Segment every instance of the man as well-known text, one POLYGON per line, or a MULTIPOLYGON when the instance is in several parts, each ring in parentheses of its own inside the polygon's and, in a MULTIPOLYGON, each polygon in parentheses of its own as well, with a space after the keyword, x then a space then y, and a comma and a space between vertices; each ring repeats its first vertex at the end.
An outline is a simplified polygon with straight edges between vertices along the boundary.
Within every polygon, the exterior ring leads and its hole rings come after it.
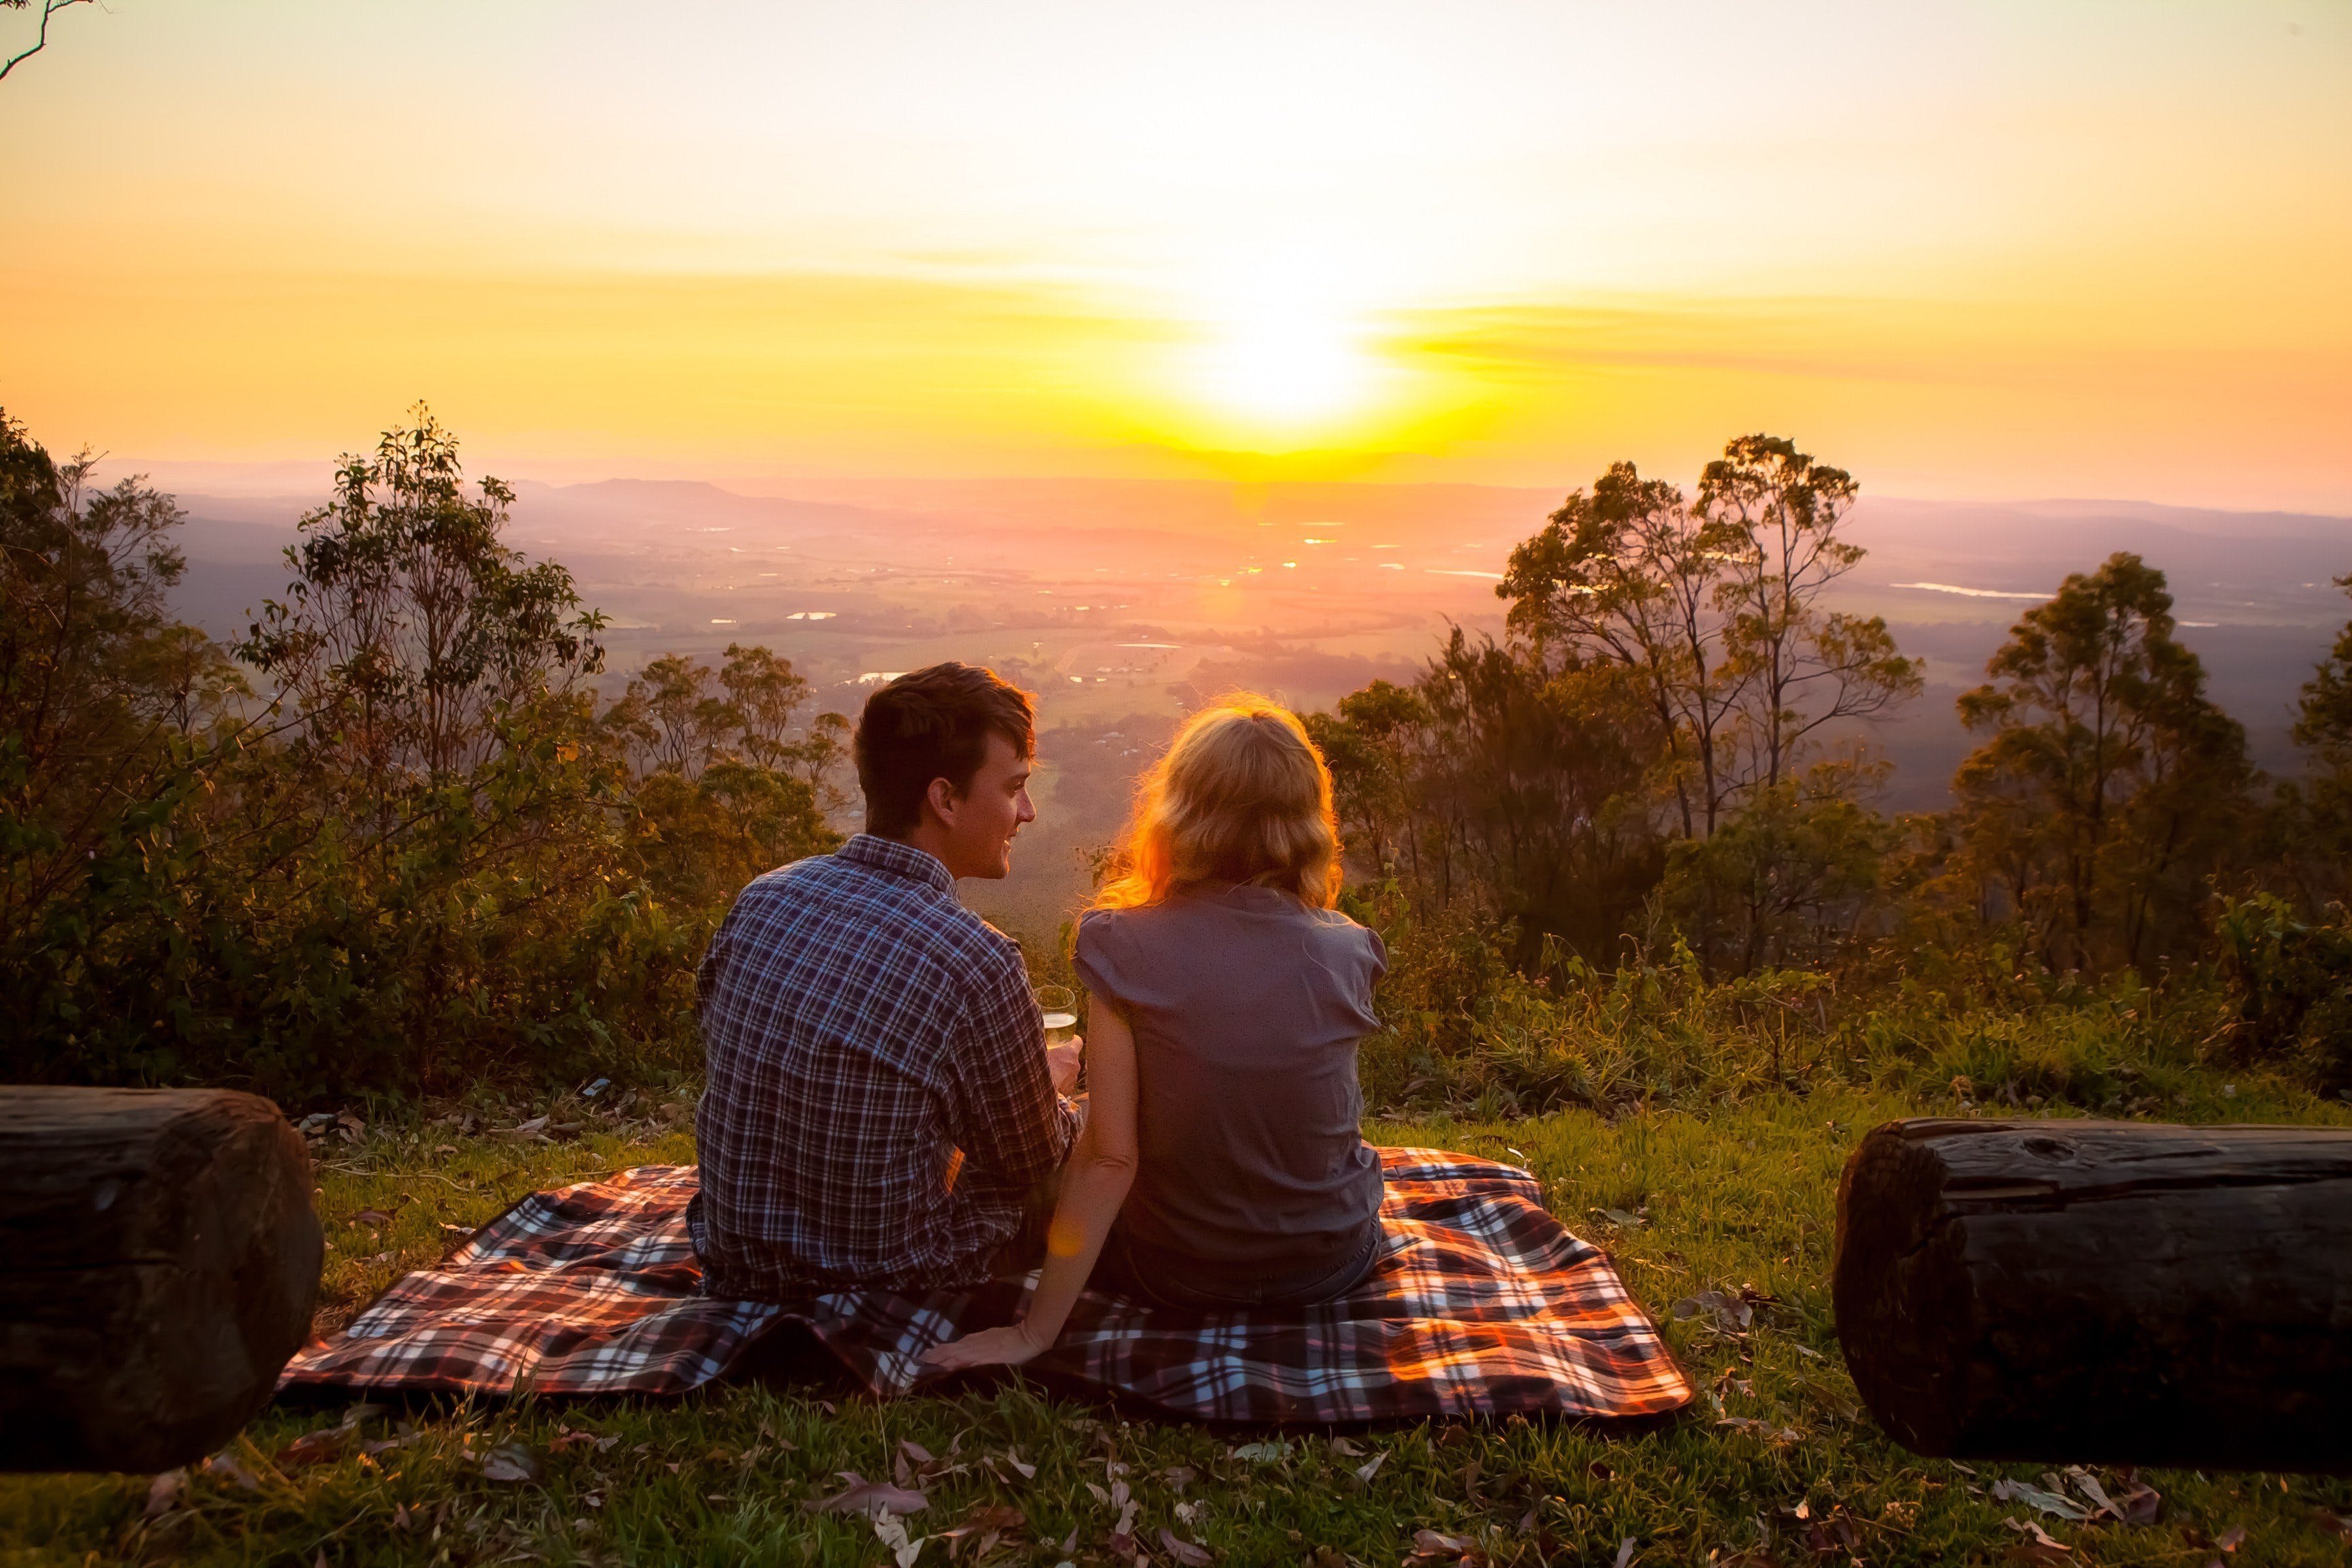
POLYGON ((1077 1051, 1066 1047, 1051 1062, 1017 944, 961 907, 955 879, 1007 876, 1013 836, 1035 816, 1027 794, 1034 722, 1028 697, 983 668, 950 662, 905 675, 879 689, 866 704, 853 742, 866 827, 840 849, 763 874, 740 893, 702 962, 697 984, 709 1078, 697 1121, 701 1185, 688 1215, 711 1296, 783 1300, 852 1283, 912 1289, 977 1282, 1042 1231, 1051 1183, 1075 1142, 1079 1113, 1063 1095, 1076 1079, 1077 1051))

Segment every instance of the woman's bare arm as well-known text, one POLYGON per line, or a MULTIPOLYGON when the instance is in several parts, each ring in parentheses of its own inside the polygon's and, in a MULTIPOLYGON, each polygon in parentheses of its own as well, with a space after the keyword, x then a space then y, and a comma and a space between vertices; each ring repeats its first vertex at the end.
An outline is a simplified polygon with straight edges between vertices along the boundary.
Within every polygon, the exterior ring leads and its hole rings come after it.
POLYGON ((1087 1053, 1090 1102, 1087 1122, 1066 1173, 1055 1212, 1048 1227, 1046 1256, 1038 1285, 1023 1321, 1010 1327, 982 1331, 935 1347, 922 1358, 928 1365, 949 1368, 1025 1362, 1051 1346, 1060 1332, 1097 1258, 1108 1230, 1130 1187, 1138 1160, 1136 1122, 1137 1077, 1133 1037, 1128 1024, 1108 1005, 1091 1004, 1087 1053))

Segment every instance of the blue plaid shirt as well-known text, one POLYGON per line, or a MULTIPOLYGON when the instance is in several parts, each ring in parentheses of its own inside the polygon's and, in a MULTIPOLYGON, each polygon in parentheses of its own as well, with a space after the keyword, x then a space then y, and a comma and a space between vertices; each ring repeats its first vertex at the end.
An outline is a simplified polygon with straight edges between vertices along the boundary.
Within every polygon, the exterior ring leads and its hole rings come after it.
POLYGON ((1051 1088, 1041 1023, 1017 944, 960 905, 947 868, 928 853, 891 839, 860 834, 834 854, 800 861, 756 878, 736 899, 698 968, 698 992, 709 1079, 696 1120, 701 1183, 687 1218, 712 1296, 778 1300, 844 1283, 916 1289, 977 1282, 993 1252, 1022 1226, 1033 1187, 1066 1160, 1077 1132, 1077 1111, 1051 1088))

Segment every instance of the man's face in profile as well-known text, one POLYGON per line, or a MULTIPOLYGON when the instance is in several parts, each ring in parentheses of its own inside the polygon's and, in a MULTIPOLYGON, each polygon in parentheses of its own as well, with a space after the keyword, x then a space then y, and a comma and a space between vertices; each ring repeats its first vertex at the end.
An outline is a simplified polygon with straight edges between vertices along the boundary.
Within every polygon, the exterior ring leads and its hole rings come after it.
POLYGON ((1022 826, 1034 819, 1035 814, 1026 788, 1034 761, 1022 755, 1004 736, 991 731, 984 758, 960 799, 954 803, 952 820, 946 823, 949 854, 942 858, 954 876, 997 879, 1009 875, 1012 842, 1022 826))

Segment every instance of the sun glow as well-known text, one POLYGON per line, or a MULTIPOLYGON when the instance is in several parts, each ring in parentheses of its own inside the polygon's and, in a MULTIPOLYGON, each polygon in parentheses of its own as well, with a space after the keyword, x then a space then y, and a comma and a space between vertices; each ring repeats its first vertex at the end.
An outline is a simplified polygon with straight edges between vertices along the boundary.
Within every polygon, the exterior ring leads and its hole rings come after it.
POLYGON ((1191 380, 1199 395, 1218 410, 1272 433, 1295 432, 1303 427, 1326 425, 1358 411, 1368 399, 1381 370, 1341 322, 1307 317, 1283 316, 1230 322, 1194 350, 1191 380))
POLYGON ((1204 264, 1186 302, 1174 313, 1184 325, 1170 376, 1171 389, 1192 412, 1185 423, 1204 425, 1220 443, 1258 448, 1328 442, 1360 433, 1395 400, 1401 369, 1379 353, 1370 323, 1378 313, 1362 297, 1363 268, 1351 273, 1339 258, 1297 253, 1204 264), (1344 295, 1337 285, 1344 279, 1358 286, 1344 295))

